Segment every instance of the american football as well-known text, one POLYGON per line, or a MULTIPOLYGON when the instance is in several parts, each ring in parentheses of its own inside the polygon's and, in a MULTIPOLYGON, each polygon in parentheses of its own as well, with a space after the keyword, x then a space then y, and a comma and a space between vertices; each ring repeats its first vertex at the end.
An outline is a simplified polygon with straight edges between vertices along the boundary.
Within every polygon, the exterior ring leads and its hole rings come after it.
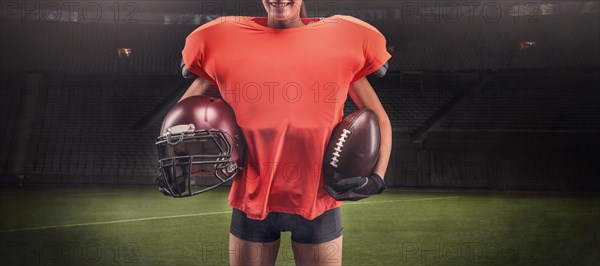
POLYGON ((371 110, 366 108, 358 111, 354 112, 343 118, 333 131, 326 149, 323 162, 323 174, 327 183, 334 183, 343 177, 364 176, 369 175, 375 164, 378 158, 380 143, 380 132, 379 125, 376 114, 371 110))

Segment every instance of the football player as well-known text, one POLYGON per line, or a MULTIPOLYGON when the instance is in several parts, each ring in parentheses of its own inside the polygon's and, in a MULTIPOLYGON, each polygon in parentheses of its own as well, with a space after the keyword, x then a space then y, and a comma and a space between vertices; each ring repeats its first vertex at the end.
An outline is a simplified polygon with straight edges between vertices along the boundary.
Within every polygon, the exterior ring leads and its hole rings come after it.
POLYGON ((389 119, 366 76, 370 74, 384 76, 390 56, 386 49, 385 38, 375 27, 354 17, 343 15, 307 18, 303 0, 262 0, 268 17, 230 16, 220 17, 200 26, 188 36, 182 54, 182 75, 195 80, 183 96, 182 100, 195 95, 212 95, 218 91, 224 100, 230 105, 247 144, 247 160, 242 174, 233 180, 228 202, 233 208, 229 239, 231 265, 275 265, 281 231, 291 231, 292 245, 296 263, 300 265, 342 265, 342 227, 340 208, 343 202, 333 198, 324 187, 321 171, 324 150, 333 129, 342 120, 344 103, 349 95, 359 108, 369 108, 377 114, 381 134, 380 155, 370 177, 359 177, 352 182, 344 184, 344 189, 354 189, 365 195, 380 193, 391 150, 391 127, 389 119))

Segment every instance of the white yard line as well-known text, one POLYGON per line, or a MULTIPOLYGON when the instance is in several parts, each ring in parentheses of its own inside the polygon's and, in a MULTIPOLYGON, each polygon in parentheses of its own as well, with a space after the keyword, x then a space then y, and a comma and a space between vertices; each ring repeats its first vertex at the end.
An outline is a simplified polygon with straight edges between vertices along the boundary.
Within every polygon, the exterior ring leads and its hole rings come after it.
MULTIPOLYGON (((146 221, 177 218, 202 216, 224 214, 230 214, 232 211, 223 211, 221 212, 213 212, 190 214, 163 216, 148 217, 144 218, 128 219, 108 221, 97 222, 83 223, 60 225, 55 225, 35 227, 30 227, 10 229, 0 230, 0 233, 27 231, 50 229, 66 228, 83 226, 112 224, 133 222, 146 221)), ((354 202, 346 202, 343 206, 353 205, 368 204, 384 203, 401 202, 413 202, 420 201, 439 200, 461 198, 458 196, 451 197, 446 197, 428 198, 414 199, 394 200, 376 201, 354 202)))
POLYGON ((410 202, 421 201, 438 200, 449 199, 460 198, 460 196, 452 196, 450 197, 444 197, 430 198, 412 199, 396 200, 376 201, 367 201, 362 202, 360 201, 343 203, 345 204, 341 206, 352 205, 368 204, 383 203, 402 202, 410 202))
POLYGON ((203 213, 189 214, 166 216, 161 216, 141 218, 109 221, 97 222, 83 223, 73 224, 59 225, 55 225, 36 227, 17 228, 15 229, 0 230, 0 233, 11 232, 26 231, 41 230, 46 229, 65 228, 82 226, 111 224, 144 221, 176 218, 201 216, 221 214, 227 214, 232 212, 230 211, 225 211, 221 212, 213 212, 203 213))

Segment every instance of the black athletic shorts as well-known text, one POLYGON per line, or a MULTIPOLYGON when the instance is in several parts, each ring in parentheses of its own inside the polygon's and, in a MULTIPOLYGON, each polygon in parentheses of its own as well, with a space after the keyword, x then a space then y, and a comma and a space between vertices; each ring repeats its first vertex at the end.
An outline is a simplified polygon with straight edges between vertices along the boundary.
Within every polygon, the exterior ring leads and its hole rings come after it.
POLYGON ((314 244, 327 242, 335 239, 341 236, 344 230, 342 225, 340 207, 326 211, 321 215, 312 220, 308 220, 300 215, 277 212, 270 212, 264 220, 256 220, 248 218, 245 213, 233 207, 233 209, 230 233, 239 238, 247 241, 268 243, 280 239, 280 232, 285 231, 290 231, 292 241, 304 244, 314 244))

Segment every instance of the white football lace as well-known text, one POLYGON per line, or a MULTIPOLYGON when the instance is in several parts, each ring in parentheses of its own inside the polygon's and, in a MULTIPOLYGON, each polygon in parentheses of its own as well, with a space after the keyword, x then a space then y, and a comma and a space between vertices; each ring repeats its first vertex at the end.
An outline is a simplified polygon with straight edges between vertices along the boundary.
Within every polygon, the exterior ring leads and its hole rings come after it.
POLYGON ((343 131, 339 138, 333 153, 332 152, 333 156, 331 159, 330 164, 331 165, 336 168, 338 167, 339 157, 341 156, 342 148, 344 147, 344 143, 351 133, 351 131, 346 129, 343 129, 343 131))

